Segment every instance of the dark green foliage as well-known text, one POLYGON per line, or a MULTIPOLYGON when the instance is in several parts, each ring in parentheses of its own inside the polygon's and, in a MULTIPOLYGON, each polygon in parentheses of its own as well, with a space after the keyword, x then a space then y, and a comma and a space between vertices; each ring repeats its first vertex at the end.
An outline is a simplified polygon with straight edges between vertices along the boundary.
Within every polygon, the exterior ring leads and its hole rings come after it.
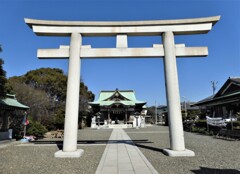
MULTIPOLYGON (((4 97, 6 93, 6 89, 5 85, 7 81, 6 77, 6 73, 3 68, 4 61, 0 58, 0 97, 4 97)), ((2 48, 0 44, 0 52, 2 52, 2 48)))
POLYGON ((10 114, 9 120, 10 126, 9 124, 9 129, 13 129, 13 138, 18 140, 19 138, 20 140, 23 136, 23 125, 22 123, 24 115, 24 111, 18 110, 16 111, 15 111, 10 114))
POLYGON ((207 124, 206 120, 198 120, 197 122, 196 120, 195 127, 202 128, 207 128, 207 124))
POLYGON ((152 106, 147 108, 148 114, 149 115, 150 115, 154 116, 155 114, 155 109, 156 111, 155 106, 152 106))
MULTIPOLYGON (((44 125, 48 130, 63 129, 64 125, 66 95, 67 85, 67 77, 61 69, 42 68, 40 69, 30 71, 25 75, 17 77, 13 77, 8 80, 9 91, 13 91, 16 95, 17 99, 30 107, 29 113, 32 117, 34 121, 37 121, 44 125)), ((94 100, 94 94, 90 91, 88 91, 88 88, 82 81, 80 85, 80 89, 79 110, 80 108, 79 114, 80 118, 86 118, 82 117, 88 113, 88 102, 94 100)))
POLYGON ((185 129, 185 131, 187 131, 193 132, 206 135, 210 133, 207 131, 207 124, 206 120, 198 120, 192 125, 191 126, 188 130, 185 129))
POLYGON ((42 138, 47 131, 48 131, 45 126, 43 126, 40 122, 36 121, 30 121, 30 122, 27 129, 27 135, 32 135, 38 138, 42 138))
POLYGON ((232 128, 232 124, 233 124, 233 128, 235 129, 239 128, 237 129, 240 129, 240 121, 233 121, 233 122, 231 125, 231 122, 227 123, 227 127, 226 125, 227 129, 231 129, 232 128))
POLYGON ((5 85, 7 81, 6 77, 6 73, 3 69, 3 66, 1 66, 5 63, 4 62, 1 58, 0 60, 0 97, 4 97, 6 92, 5 85))
POLYGON ((64 100, 66 96, 67 82, 67 78, 66 76, 61 69, 53 68, 54 69, 48 68, 41 68, 41 69, 29 71, 23 78, 24 83, 25 83, 29 86, 36 89, 44 90, 49 96, 57 101, 62 100, 64 100))
POLYGON ((188 110, 187 113, 188 116, 187 117, 191 119, 195 119, 197 115, 198 117, 201 113, 200 110, 188 110))
POLYGON ((89 101, 93 101, 95 97, 95 95, 90 91, 88 91, 88 87, 86 86, 85 85, 82 81, 80 84, 80 92, 79 105, 80 103, 79 108, 80 112, 83 112, 88 110, 88 103, 89 101))
POLYGON ((208 128, 201 127, 197 127, 193 126, 191 129, 191 133, 192 132, 203 134, 206 135, 204 134, 208 134, 207 129, 208 128))
POLYGON ((150 114, 151 118, 151 123, 155 123, 156 122, 155 119, 155 115, 156 111, 155 106, 150 106, 152 107, 147 107, 147 112, 149 116, 150 114))
POLYGON ((63 108, 59 108, 56 112, 54 116, 53 124, 56 128, 60 129, 64 129, 65 114, 65 108, 61 107, 63 108))
POLYGON ((48 115, 48 109, 51 104, 51 102, 44 91, 36 89, 34 89, 27 85, 16 80, 9 80, 9 82, 12 86, 18 100, 26 105, 30 107, 29 114, 32 115, 33 119, 41 122, 43 116, 48 115))

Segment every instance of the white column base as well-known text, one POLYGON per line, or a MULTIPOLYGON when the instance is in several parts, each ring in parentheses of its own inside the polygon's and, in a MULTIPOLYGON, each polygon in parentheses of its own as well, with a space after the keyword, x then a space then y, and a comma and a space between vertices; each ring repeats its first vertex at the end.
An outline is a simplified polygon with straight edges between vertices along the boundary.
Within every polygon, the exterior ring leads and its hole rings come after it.
POLYGON ((60 150, 56 152, 55 151, 54 157, 57 158, 79 158, 83 155, 84 151, 85 150, 79 149, 75 150, 77 151, 69 152, 65 152, 61 150, 60 150))
POLYGON ((173 157, 194 157, 195 155, 195 153, 193 151, 186 149, 182 151, 178 151, 169 149, 163 149, 163 153, 168 156, 173 157))

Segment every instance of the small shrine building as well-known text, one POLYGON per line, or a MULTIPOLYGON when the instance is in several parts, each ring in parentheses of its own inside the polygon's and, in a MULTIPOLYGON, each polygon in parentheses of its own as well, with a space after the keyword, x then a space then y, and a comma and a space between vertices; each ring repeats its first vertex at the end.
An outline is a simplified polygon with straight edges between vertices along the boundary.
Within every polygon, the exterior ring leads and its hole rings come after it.
POLYGON ((7 93, 5 97, 0 99, 0 140, 2 140, 11 139, 12 137, 11 133, 9 131, 9 125, 11 121, 15 115, 14 112, 19 111, 23 111, 23 112, 29 109, 29 107, 21 103, 16 99, 15 95, 8 94, 7 93))
POLYGON ((125 124, 131 122, 132 122, 131 118, 136 112, 140 113, 143 109, 145 106, 146 102, 137 100, 135 94, 134 90, 121 90, 115 89, 117 90, 101 91, 98 100, 93 102, 89 102, 89 104, 92 108, 94 113, 100 112, 100 120, 101 122, 114 123, 125 124))

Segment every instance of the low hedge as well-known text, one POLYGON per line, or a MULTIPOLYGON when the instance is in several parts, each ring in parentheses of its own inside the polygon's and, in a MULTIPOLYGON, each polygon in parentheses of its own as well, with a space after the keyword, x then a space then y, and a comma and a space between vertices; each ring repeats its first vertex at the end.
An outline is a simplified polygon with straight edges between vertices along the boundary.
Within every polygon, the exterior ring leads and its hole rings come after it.
MULTIPOLYGON (((234 121, 233 123, 233 127, 236 128, 240 128, 240 121, 234 121)), ((228 123, 227 124, 227 129, 231 129, 231 122, 230 122, 228 123)))
POLYGON ((195 123, 195 127, 203 128, 207 128, 207 121, 205 120, 197 120, 195 123))

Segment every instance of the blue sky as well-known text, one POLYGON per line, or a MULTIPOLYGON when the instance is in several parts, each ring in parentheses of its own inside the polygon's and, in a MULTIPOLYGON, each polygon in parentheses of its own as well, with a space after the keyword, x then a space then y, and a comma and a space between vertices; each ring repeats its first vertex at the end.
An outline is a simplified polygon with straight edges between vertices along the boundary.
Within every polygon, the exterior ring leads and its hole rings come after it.
MULTIPOLYGON (((3 51, 0 56, 5 61, 4 68, 7 73, 7 77, 24 75, 27 71, 43 67, 51 67, 62 68, 67 75, 68 64, 68 60, 39 60, 36 56, 37 48, 57 48, 61 45, 69 45, 69 38, 65 37, 50 37, 36 36, 28 26, 24 22, 24 18, 29 18, 47 20, 69 20, 92 21, 110 21, 155 20, 193 18, 221 15, 221 19, 208 34, 177 36, 175 38, 175 43, 184 43, 188 46, 208 46, 209 50, 209 56, 201 58, 182 58, 177 60, 180 90, 180 95, 185 97, 191 101, 197 101, 212 94, 212 90, 210 81, 218 81, 217 88, 218 90, 229 77, 240 77, 240 1, 236 0, 40 0, 0 0, 0 43, 3 47, 3 51)), ((163 63, 161 58, 139 59, 108 59, 94 60, 86 59, 82 60, 81 77, 90 90, 98 97, 100 90, 131 89, 135 90, 137 98, 148 102, 148 106, 154 105, 155 101, 159 104, 166 104, 163 63)), ((161 36, 157 37, 133 37, 129 38, 129 47, 150 47, 155 43, 161 43, 161 36)), ((94 47, 115 47, 115 37, 104 38, 98 37, 96 38, 83 38, 83 44, 90 44, 94 47)))

